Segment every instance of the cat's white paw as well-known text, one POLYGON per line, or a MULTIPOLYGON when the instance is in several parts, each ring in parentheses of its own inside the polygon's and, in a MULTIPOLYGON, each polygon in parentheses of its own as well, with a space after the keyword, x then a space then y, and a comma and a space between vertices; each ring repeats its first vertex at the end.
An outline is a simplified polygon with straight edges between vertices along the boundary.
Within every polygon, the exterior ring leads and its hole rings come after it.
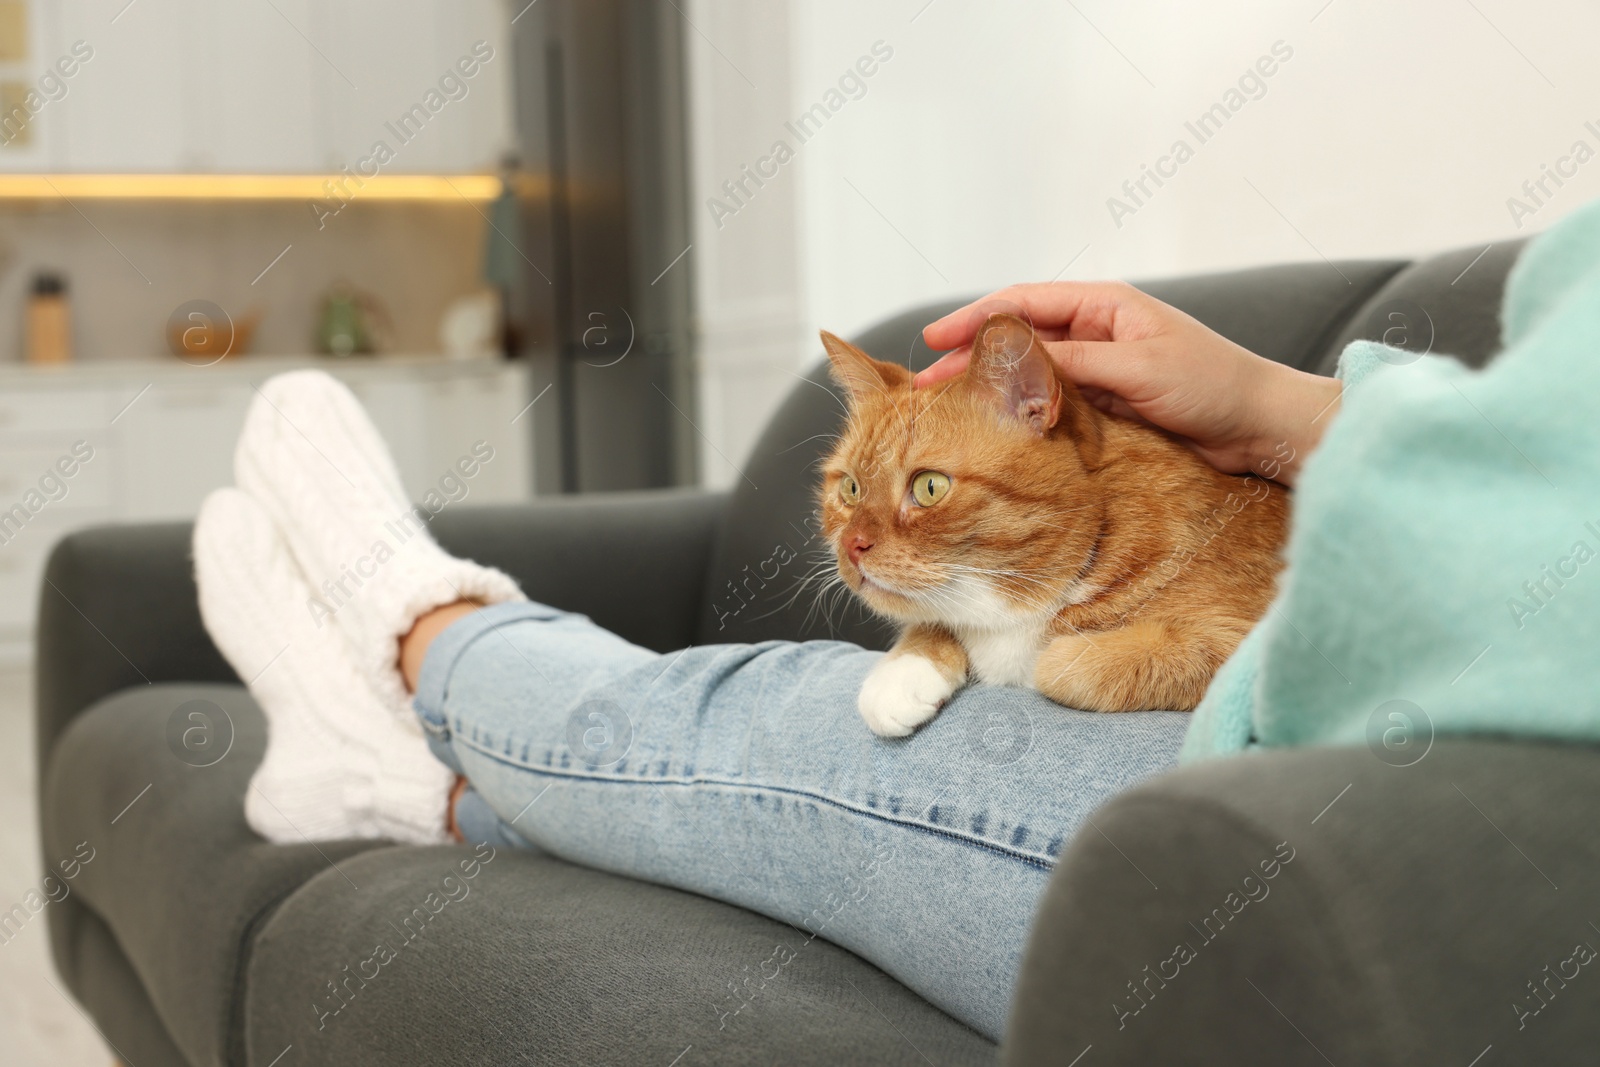
POLYGON ((859 695, 858 709, 873 732, 883 737, 904 737, 934 717, 959 685, 948 680, 928 658, 914 654, 885 657, 866 677, 859 695))

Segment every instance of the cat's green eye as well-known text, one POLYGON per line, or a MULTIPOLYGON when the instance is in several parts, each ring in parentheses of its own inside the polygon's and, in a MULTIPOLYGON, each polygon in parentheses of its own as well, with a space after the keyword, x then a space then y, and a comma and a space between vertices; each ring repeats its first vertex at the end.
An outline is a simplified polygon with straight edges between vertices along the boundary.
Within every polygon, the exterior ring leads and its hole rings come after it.
POLYGON ((846 505, 853 505, 859 503, 861 496, 860 486, 852 475, 846 474, 841 477, 839 485, 839 495, 846 505))
POLYGON ((913 498, 919 506, 927 507, 936 504, 948 493, 951 483, 947 475, 934 471, 922 471, 913 476, 911 488, 913 498))

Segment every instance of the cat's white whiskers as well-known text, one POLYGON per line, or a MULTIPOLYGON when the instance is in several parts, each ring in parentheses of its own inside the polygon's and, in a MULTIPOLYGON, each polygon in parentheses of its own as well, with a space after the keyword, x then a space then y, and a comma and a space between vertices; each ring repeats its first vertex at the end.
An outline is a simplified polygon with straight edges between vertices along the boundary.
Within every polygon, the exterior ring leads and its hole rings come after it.
MULTIPOLYGON (((789 608, 813 581, 820 579, 825 589, 829 579, 829 570, 833 565, 831 558, 814 561, 807 572, 797 578, 789 599, 769 612, 755 618, 760 619, 789 608)), ((835 567, 832 571, 832 580, 839 580, 835 567)))
MULTIPOLYGON (((836 592, 848 593, 848 589, 839 575, 836 572, 830 576, 825 576, 822 586, 808 608, 801 629, 809 628, 813 618, 819 614, 827 625, 830 634, 835 630, 831 614, 833 605, 829 603, 829 597, 836 592)), ((835 604, 839 598, 834 597, 835 604)))
POLYGON ((1032 582, 1047 587, 1052 583, 1048 580, 1018 569, 1004 569, 979 567, 966 564, 944 563, 945 568, 966 573, 972 573, 1014 578, 1032 582))
POLYGON ((811 378, 793 372, 789 372, 791 376, 798 380, 815 386, 821 389, 838 404, 848 417, 852 414, 849 407, 841 397, 831 389, 811 378))
MULTIPOLYGON (((780 451, 777 455, 783 455, 812 441, 823 439, 840 440, 842 435, 835 433, 823 433, 814 435, 803 440, 780 451)), ((825 455, 819 457, 817 462, 819 465, 826 462, 828 457, 825 455)))
MULTIPOLYGON (((948 563, 943 566, 948 570, 964 576, 969 575, 1007 579, 1028 584, 1032 587, 1028 591, 1046 594, 1047 600, 1052 601, 1062 599, 1063 585, 1058 578, 1053 580, 1039 577, 1021 571, 979 567, 961 564, 948 563)), ((1029 607, 1038 610, 1047 605, 1032 604, 1023 596, 1005 588, 1002 582, 989 582, 990 591, 999 596, 1010 599, 1012 603, 1029 607)))
POLYGON ((951 609, 946 613, 948 619, 955 620, 970 609, 980 609, 977 614, 987 616, 991 612, 980 610, 993 607, 985 598, 994 596, 995 592, 985 583, 949 579, 927 591, 928 598, 951 609))

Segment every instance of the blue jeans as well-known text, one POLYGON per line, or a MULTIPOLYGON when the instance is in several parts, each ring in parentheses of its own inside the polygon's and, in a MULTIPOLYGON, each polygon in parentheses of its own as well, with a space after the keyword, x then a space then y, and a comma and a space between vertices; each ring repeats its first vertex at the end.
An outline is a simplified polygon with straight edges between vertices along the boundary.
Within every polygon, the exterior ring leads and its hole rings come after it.
MULTIPOLYGON (((991 1039, 1000 1039, 1032 916, 1061 849, 1101 802, 1136 781, 1171 766, 1190 717, 1179 713, 1095 714, 1064 709, 1031 691, 978 685, 962 690, 935 720, 910 739, 886 740, 871 734, 854 706, 862 679, 882 654, 828 640, 694 647, 664 656, 631 644, 578 615, 523 601, 490 608, 460 619, 437 638, 427 654, 414 701, 437 756, 471 781, 457 817, 467 837, 536 848, 572 862, 702 894, 759 912, 796 928, 780 970, 814 936, 845 946, 991 1039)), ((742 990, 713 1011, 725 1022, 745 1003, 742 990)))

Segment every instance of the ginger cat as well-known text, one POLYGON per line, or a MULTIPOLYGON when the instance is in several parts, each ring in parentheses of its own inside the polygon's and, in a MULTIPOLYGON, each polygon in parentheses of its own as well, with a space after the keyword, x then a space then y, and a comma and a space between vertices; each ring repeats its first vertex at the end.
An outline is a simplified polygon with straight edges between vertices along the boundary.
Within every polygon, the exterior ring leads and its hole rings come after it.
POLYGON ((851 398, 847 425, 822 471, 820 518, 844 581, 872 610, 901 624, 901 638, 863 683, 858 708, 874 733, 904 737, 930 719, 966 681, 1031 686, 1062 705, 1095 711, 1193 710, 1216 671, 1267 607, 1273 592, 1289 512, 1288 491, 1262 478, 1222 474, 1160 430, 1102 413, 1060 378, 1027 323, 994 314, 979 332, 966 376, 913 392, 909 369, 877 360, 829 333, 821 334, 835 377, 851 398))

